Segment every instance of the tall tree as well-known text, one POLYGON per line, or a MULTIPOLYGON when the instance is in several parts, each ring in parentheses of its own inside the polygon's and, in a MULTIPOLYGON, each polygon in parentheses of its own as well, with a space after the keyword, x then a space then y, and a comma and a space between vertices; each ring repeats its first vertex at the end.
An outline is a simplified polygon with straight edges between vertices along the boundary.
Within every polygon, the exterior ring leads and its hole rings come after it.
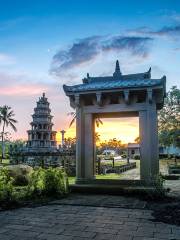
POLYGON ((10 106, 5 105, 2 107, 0 107, 0 125, 2 124, 1 140, 2 148, 2 159, 6 158, 5 157, 5 147, 4 142, 5 132, 5 128, 10 126, 14 131, 18 131, 17 130, 14 124, 17 123, 17 120, 14 119, 15 114, 14 113, 10 106))
POLYGON ((159 111, 158 118, 159 137, 159 141, 161 145, 165 146, 169 146, 172 145, 180 147, 180 89, 179 89, 175 86, 173 86, 167 94, 167 96, 165 100, 164 107, 163 109, 159 111))
POLYGON ((115 149, 121 148, 125 146, 122 142, 122 141, 115 138, 111 139, 110 139, 107 141, 101 142, 100 145, 103 149, 106 148, 104 149, 108 148, 115 149))

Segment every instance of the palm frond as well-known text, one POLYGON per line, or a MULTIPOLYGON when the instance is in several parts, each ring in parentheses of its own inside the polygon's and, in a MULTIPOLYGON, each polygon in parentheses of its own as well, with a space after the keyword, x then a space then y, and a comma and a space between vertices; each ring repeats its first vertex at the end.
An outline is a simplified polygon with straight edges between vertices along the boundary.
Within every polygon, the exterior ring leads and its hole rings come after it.
POLYGON ((74 112, 70 112, 66 115, 71 116, 75 116, 77 114, 74 112))
POLYGON ((18 121, 12 118, 9 118, 9 121, 15 123, 19 122, 18 121))
POLYGON ((101 125, 103 125, 103 123, 101 119, 99 117, 98 120, 101 125))
POLYGON ((96 126, 99 127, 101 123, 102 126, 103 124, 103 123, 101 119, 100 118, 96 118, 95 121, 96 126))
POLYGON ((76 119, 76 117, 74 117, 71 121, 69 125, 69 128, 72 126, 76 119))
POLYGON ((4 126, 8 127, 10 125, 11 128, 15 131, 17 131, 16 127, 15 127, 14 123, 18 123, 16 122, 18 121, 13 118, 15 115, 12 109, 10 109, 12 108, 6 105, 5 105, 1 107, 0 108, 0 124, 2 124, 3 122, 4 126))
POLYGON ((99 127, 99 122, 96 118, 95 122, 97 127, 99 127))
POLYGON ((12 122, 9 122, 9 124, 16 133, 17 129, 15 126, 12 122))

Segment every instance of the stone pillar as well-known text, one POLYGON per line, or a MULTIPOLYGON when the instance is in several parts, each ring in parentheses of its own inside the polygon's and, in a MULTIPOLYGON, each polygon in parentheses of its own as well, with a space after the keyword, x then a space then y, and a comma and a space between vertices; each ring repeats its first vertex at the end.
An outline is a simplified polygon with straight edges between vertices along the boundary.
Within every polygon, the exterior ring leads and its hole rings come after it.
POLYGON ((84 143, 85 151, 85 180, 90 180, 94 178, 94 122, 93 115, 91 114, 85 114, 85 139, 84 143))
POLYGON ((150 146, 151 162, 151 166, 152 176, 157 176, 159 173, 159 152, 158 135, 158 131, 157 114, 156 105, 154 104, 149 104, 149 106, 147 112, 148 119, 148 123, 150 138, 150 146))
POLYGON ((66 131, 64 130, 59 131, 61 132, 62 136, 61 144, 62 148, 64 147, 65 143, 64 134, 65 136, 66 131))
POLYGON ((51 137, 50 139, 50 133, 48 133, 48 137, 47 137, 50 142, 51 137))
POLYGON ((158 150, 158 140, 157 119, 157 115, 156 108, 155 104, 148 104, 147 110, 145 111, 140 111, 139 114, 139 121, 140 141, 140 153, 141 157, 140 164, 140 170, 141 180, 145 181, 145 183, 150 184, 155 176, 159 173, 159 169, 158 150))
POLYGON ((82 108, 78 107, 76 107, 76 183, 79 183, 83 181, 85 176, 85 172, 84 157, 84 136, 85 132, 84 123, 84 115, 82 111, 82 108))

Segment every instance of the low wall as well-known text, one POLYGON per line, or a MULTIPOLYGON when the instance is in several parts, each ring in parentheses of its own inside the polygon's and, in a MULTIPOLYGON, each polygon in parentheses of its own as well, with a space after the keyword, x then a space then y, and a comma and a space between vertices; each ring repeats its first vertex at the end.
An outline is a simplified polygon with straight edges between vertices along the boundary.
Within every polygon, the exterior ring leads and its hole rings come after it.
POLYGON ((136 168, 136 162, 132 162, 134 163, 129 163, 119 166, 111 167, 107 167, 104 169, 102 169, 102 173, 106 174, 109 173, 115 173, 119 174, 132 169, 136 168))

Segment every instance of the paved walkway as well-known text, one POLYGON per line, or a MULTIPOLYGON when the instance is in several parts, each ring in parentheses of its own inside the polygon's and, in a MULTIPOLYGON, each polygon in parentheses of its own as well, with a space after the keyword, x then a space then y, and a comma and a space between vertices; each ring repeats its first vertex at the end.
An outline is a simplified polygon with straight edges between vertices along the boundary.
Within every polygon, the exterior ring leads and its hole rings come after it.
POLYGON ((112 240, 116 239, 125 240, 180 240, 180 227, 174 225, 166 224, 159 222, 153 222, 152 211, 145 209, 145 202, 131 198, 127 198, 118 196, 98 195, 71 195, 68 198, 52 202, 51 205, 44 206, 33 208, 23 208, 11 211, 0 212, 0 240, 67 240, 104 239, 112 240))

